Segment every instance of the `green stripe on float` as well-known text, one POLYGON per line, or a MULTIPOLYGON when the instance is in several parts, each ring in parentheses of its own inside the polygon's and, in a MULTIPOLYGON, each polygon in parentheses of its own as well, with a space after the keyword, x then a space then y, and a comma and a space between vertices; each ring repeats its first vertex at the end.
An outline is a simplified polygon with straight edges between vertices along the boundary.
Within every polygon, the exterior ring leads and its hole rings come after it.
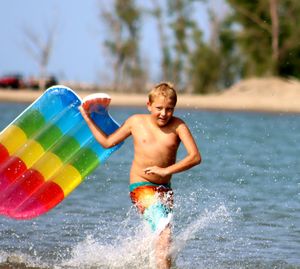
POLYGON ((64 136, 59 143, 52 151, 55 154, 64 162, 65 162, 72 157, 71 156, 76 154, 80 149, 80 145, 75 138, 68 136, 64 136))
POLYGON ((26 111, 24 115, 22 115, 22 117, 18 119, 17 120, 14 124, 21 128, 26 134, 28 138, 35 134, 45 123, 45 120, 41 113, 37 110, 33 110, 35 109, 26 111))
POLYGON ((48 149, 53 145, 62 137, 62 133, 60 129, 55 125, 50 125, 45 129, 44 129, 42 133, 37 137, 34 139, 36 140, 41 144, 45 151, 46 150, 48 149))
POLYGON ((72 161, 71 164, 72 165, 78 170, 82 177, 83 178, 87 175, 99 164, 99 160, 97 156, 91 149, 87 148, 82 148, 80 151, 72 161))

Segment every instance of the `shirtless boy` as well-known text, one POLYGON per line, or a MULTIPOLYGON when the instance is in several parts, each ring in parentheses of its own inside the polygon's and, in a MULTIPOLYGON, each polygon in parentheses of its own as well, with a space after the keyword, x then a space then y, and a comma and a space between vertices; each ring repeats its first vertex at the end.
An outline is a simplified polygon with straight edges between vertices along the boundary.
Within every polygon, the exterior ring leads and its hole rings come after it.
POLYGON ((167 269, 171 267, 171 259, 169 253, 171 238, 171 230, 170 219, 172 214, 173 196, 170 183, 172 174, 184 171, 200 163, 201 161, 201 156, 194 139, 187 125, 180 119, 173 116, 177 100, 176 92, 170 83, 160 83, 153 88, 149 94, 149 99, 146 106, 151 114, 140 114, 129 117, 122 126, 110 135, 107 135, 96 126, 82 107, 79 108, 83 116, 96 139, 103 147, 109 148, 114 146, 132 135, 134 147, 134 157, 130 172, 130 195, 133 202, 154 231, 158 234, 155 251, 156 257, 157 268, 162 269, 167 269), (186 157, 179 161, 176 161, 176 155, 180 142, 182 142, 187 152, 186 157))

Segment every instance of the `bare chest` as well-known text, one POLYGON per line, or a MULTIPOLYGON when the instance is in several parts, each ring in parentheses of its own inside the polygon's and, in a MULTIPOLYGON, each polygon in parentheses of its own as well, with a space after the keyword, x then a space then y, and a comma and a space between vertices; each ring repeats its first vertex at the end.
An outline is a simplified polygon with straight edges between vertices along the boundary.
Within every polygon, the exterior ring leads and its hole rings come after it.
POLYGON ((178 136, 175 131, 176 130, 162 130, 158 128, 157 129, 149 127, 150 126, 140 126, 134 130, 133 135, 134 142, 136 146, 146 147, 147 148, 149 147, 155 149, 159 148, 165 150, 170 149, 168 150, 177 149, 178 146, 180 141, 179 140, 178 136))

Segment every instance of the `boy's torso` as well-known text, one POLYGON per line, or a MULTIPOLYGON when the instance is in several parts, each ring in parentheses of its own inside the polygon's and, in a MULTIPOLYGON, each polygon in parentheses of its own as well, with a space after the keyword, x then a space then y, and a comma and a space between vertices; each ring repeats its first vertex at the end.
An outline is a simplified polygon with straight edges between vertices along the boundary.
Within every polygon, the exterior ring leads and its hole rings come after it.
POLYGON ((147 115, 136 115, 133 120, 131 128, 134 145, 134 159, 132 165, 130 176, 130 182, 132 183, 140 181, 149 181, 160 184, 164 184, 170 181, 171 176, 163 178, 159 177, 156 175, 147 175, 144 173, 144 169, 150 166, 166 167, 175 163, 176 159, 176 155, 180 141, 176 129, 181 122, 180 120, 174 117, 170 121, 167 125, 161 128, 151 122, 151 116, 147 115))

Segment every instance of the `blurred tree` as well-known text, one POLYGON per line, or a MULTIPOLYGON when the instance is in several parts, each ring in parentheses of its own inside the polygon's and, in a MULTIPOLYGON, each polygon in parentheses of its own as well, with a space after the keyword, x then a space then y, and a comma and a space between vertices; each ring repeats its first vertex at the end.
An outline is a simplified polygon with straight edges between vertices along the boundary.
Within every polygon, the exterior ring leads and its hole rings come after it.
POLYGON ((33 60, 37 62, 39 69, 39 90, 45 90, 46 85, 47 69, 53 50, 56 33, 57 26, 56 21, 49 26, 47 28, 43 33, 43 35, 37 32, 33 29, 26 26, 23 29, 23 31, 25 38, 23 45, 26 50, 33 60))
POLYGON ((162 69, 163 77, 173 81, 188 92, 207 93, 226 87, 232 84, 240 75, 237 52, 237 48, 235 45, 235 40, 231 35, 235 33, 230 29, 230 25, 225 19, 226 11, 224 7, 220 7, 215 1, 210 1, 208 7, 211 28, 209 41, 205 41, 201 30, 198 24, 197 12, 199 8, 203 8, 206 1, 202 0, 181 0, 161 2, 152 0, 154 8, 152 13, 157 21, 162 53, 162 69), (169 24, 169 28, 165 29, 165 23, 167 17, 169 24), (166 37, 167 30, 170 37, 166 37))
POLYGON ((289 76, 300 77, 300 49, 299 45, 300 39, 300 34, 297 28, 300 21, 300 2, 292 0, 263 0, 257 1, 227 0, 228 4, 232 7, 232 14, 230 20, 237 33, 237 42, 240 48, 244 63, 244 72, 245 76, 258 75, 258 76, 271 75, 289 76))
POLYGON ((101 18, 106 22, 109 30, 105 45, 114 59, 115 86, 124 89, 126 84, 128 88, 141 88, 146 79, 146 71, 141 65, 139 44, 140 40, 141 20, 145 10, 149 14, 147 4, 151 4, 150 13, 155 18, 161 53, 161 79, 173 81, 177 86, 190 92, 205 93, 226 88, 239 79, 248 76, 258 76, 275 75, 300 77, 300 49, 299 45, 300 35, 297 26, 300 21, 300 2, 292 0, 256 0, 252 1, 234 0, 221 1, 191 0, 149 0, 138 7, 134 0, 114 0, 109 11, 102 6, 101 18), (199 8, 204 8, 203 3, 207 3, 210 26, 209 39, 205 38, 199 24, 199 8), (226 3, 225 8, 219 3, 226 3))
POLYGON ((278 4, 277 0, 271 0, 269 1, 270 7, 271 22, 272 34, 272 53, 273 69, 273 73, 277 74, 278 70, 279 52, 279 27, 278 8, 278 4))
POLYGON ((290 76, 300 78, 300 45, 299 47, 300 39, 299 25, 300 23, 300 1, 288 0, 282 0, 278 2, 278 8, 277 10, 279 19, 279 30, 278 67, 278 74, 285 77, 290 76))
POLYGON ((162 71, 162 75, 161 80, 165 81, 170 79, 172 75, 171 51, 169 41, 166 34, 165 13, 164 14, 163 2, 158 0, 151 0, 153 8, 150 10, 150 14, 156 19, 157 26, 157 30, 159 35, 160 49, 162 54, 161 67, 162 71))
POLYGON ((196 47, 190 55, 189 68, 189 87, 192 87, 194 93, 208 93, 216 90, 219 77, 220 56, 218 52, 210 47, 209 44, 205 43, 203 40, 201 31, 194 29, 194 40, 196 47))
POLYGON ((108 49, 113 58, 115 58, 114 65, 114 86, 116 90, 126 90, 124 89, 138 90, 142 89, 145 82, 145 73, 141 65, 140 59, 139 42, 140 21, 141 13, 134 0, 115 0, 113 3, 112 10, 109 11, 104 9, 104 5, 101 5, 101 11, 100 18, 106 23, 110 37, 105 41, 105 45, 108 49))
POLYGON ((197 69, 194 65, 198 62, 191 56, 197 49, 197 45, 193 37, 196 32, 201 34, 198 36, 202 38, 201 30, 200 30, 198 25, 195 10, 195 5, 199 2, 205 2, 205 0, 172 0, 162 1, 152 0, 153 9, 152 14, 156 20, 160 41, 160 45, 162 57, 161 63, 162 69, 162 75, 163 79, 172 81, 180 88, 186 91, 192 92, 194 89, 196 78, 200 76, 195 73, 197 69))
POLYGON ((110 37, 104 43, 114 58, 115 88, 121 85, 124 90, 124 76, 132 78, 133 77, 143 80, 145 77, 145 72, 141 67, 138 48, 140 40, 138 34, 140 30, 138 26, 142 16, 149 13, 154 17, 156 22, 160 48, 162 57, 161 64, 161 79, 173 81, 178 87, 188 92, 207 93, 231 85, 241 73, 238 66, 237 48, 234 44, 235 40, 232 36, 235 32, 230 29, 230 23, 225 23, 224 16, 217 15, 217 10, 220 6, 215 6, 215 9, 209 8, 211 27, 211 35, 209 41, 204 41, 203 35, 199 25, 199 19, 196 11, 203 7, 204 0, 168 0, 162 1, 154 0, 150 0, 151 7, 143 4, 142 8, 138 8, 133 0, 115 0, 112 8, 110 11, 102 9, 101 16, 109 27, 109 33, 110 37))
POLYGON ((219 69, 220 71, 218 79, 218 84, 216 88, 220 90, 221 89, 228 88, 243 76, 243 72, 242 59, 240 52, 236 43, 236 38, 235 31, 230 28, 230 22, 225 17, 223 21, 222 21, 218 37, 219 39, 219 46, 220 64, 219 69))
POLYGON ((227 13, 226 6, 220 7, 214 0, 208 3, 207 11, 209 15, 210 29, 210 36, 207 41, 204 40, 202 32, 195 24, 193 28, 193 45, 194 49, 189 52, 189 75, 191 86, 196 93, 208 93, 217 91, 232 85, 241 75, 239 53, 235 44, 234 31, 230 28, 231 24, 227 20, 227 13))
POLYGON ((177 85, 182 86, 187 83, 187 79, 185 75, 186 72, 188 56, 190 52, 189 41, 193 30, 196 26, 195 20, 193 18, 193 5, 194 1, 190 0, 167 0, 167 7, 170 20, 170 27, 173 33, 174 41, 174 52, 172 56, 172 61, 170 61, 172 72, 171 80, 177 85))

